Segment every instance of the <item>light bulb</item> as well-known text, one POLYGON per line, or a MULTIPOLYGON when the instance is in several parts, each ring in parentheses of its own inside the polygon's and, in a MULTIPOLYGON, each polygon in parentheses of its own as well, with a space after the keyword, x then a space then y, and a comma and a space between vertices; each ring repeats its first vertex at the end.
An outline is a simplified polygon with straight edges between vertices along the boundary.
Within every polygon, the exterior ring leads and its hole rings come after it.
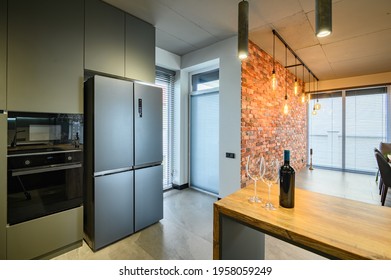
POLYGON ((317 115, 317 111, 315 109, 312 111, 312 115, 317 115))
POLYGON ((320 110, 321 106, 321 104, 317 102, 314 106, 315 110, 320 110))
POLYGON ((283 110, 284 114, 287 115, 289 111, 289 108, 287 103, 285 103, 283 110))
POLYGON ((310 92, 307 96, 307 102, 309 103, 311 99, 311 95, 310 92))
POLYGON ((298 83, 299 82, 295 81, 294 86, 294 94, 297 95, 298 93, 298 83))
POLYGON ((304 103, 305 103, 306 100, 305 95, 306 94, 302 94, 301 98, 301 102, 304 103))
POLYGON ((277 87, 278 84, 275 72, 274 71, 273 69, 272 76, 272 90, 275 91, 277 87))
POLYGON ((325 37, 331 34, 331 31, 327 30, 322 30, 324 31, 321 31, 315 35, 317 35, 317 37, 321 37, 319 38, 324 37, 325 37))
POLYGON ((239 52, 238 56, 240 60, 243 60, 247 58, 248 56, 246 52, 239 52))

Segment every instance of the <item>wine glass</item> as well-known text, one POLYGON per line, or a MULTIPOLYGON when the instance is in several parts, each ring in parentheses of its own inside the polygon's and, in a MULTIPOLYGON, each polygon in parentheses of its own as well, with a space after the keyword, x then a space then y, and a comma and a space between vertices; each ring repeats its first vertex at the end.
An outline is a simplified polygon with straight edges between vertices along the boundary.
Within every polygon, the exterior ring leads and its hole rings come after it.
POLYGON ((262 158, 257 157, 253 156, 247 156, 246 172, 250 179, 254 180, 254 195, 249 198, 249 201, 255 203, 259 203, 263 200, 257 196, 257 181, 261 180, 263 175, 261 167, 264 165, 264 159, 262 158))
POLYGON ((263 176, 262 175, 262 180, 267 184, 268 188, 268 200, 265 205, 264 207, 268 210, 274 210, 276 209, 274 205, 272 203, 270 199, 270 194, 272 185, 278 183, 279 175, 279 164, 278 160, 273 160, 268 164, 266 166, 266 170, 263 176))

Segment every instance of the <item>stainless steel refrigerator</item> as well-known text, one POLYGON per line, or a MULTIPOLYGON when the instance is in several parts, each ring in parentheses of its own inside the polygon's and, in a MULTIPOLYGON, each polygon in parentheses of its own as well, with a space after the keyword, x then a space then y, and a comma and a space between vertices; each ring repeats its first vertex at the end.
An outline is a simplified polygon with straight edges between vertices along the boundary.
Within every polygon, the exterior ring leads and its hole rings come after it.
POLYGON ((84 224, 85 240, 94 251, 125 237, 158 221, 163 218, 162 155, 162 90, 156 86, 96 75, 85 81, 85 113, 85 137, 84 141, 85 161, 84 224))

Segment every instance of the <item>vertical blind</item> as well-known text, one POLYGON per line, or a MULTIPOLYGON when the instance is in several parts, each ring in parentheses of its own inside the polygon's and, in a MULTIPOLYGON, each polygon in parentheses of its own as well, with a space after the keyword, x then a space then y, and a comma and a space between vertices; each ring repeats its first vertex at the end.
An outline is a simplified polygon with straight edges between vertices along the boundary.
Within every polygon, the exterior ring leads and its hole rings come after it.
POLYGON ((173 146, 174 121, 174 94, 175 72, 170 70, 159 67, 156 67, 156 76, 155 83, 163 88, 163 93, 163 188, 166 189, 172 187, 172 179, 173 175, 172 172, 174 164, 173 146))

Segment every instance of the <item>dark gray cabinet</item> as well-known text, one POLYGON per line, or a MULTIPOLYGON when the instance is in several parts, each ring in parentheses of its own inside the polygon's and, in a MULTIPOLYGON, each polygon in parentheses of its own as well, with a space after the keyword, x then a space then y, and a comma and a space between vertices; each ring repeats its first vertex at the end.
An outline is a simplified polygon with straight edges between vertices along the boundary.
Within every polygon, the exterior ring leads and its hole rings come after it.
POLYGON ((84 71, 83 67, 84 23, 84 1, 76 0, 41 0, 37 1, 23 0, 8 1, 8 34, 7 109, 15 111, 65 112, 70 113, 83 113, 83 97, 82 90, 84 71))
POLYGON ((7 134, 7 116, 4 114, 0 114, 0 135, 2 135, 0 138, 0 160, 3 164, 0 164, 0 260, 6 259, 6 233, 7 211, 7 168, 6 164, 7 144, 7 137, 5 137, 7 134))
POLYGON ((7 1, 5 0, 0 0, 0 110, 5 109, 6 109, 6 54, 7 34, 7 1))
POLYGON ((125 73, 125 12, 122 11, 99 0, 86 0, 85 13, 85 69, 111 74, 123 77, 125 73))
POLYGON ((125 77, 146 82, 153 83, 155 82, 155 27, 150 24, 128 14, 126 16, 126 41, 125 56, 126 60, 125 65, 125 77))

